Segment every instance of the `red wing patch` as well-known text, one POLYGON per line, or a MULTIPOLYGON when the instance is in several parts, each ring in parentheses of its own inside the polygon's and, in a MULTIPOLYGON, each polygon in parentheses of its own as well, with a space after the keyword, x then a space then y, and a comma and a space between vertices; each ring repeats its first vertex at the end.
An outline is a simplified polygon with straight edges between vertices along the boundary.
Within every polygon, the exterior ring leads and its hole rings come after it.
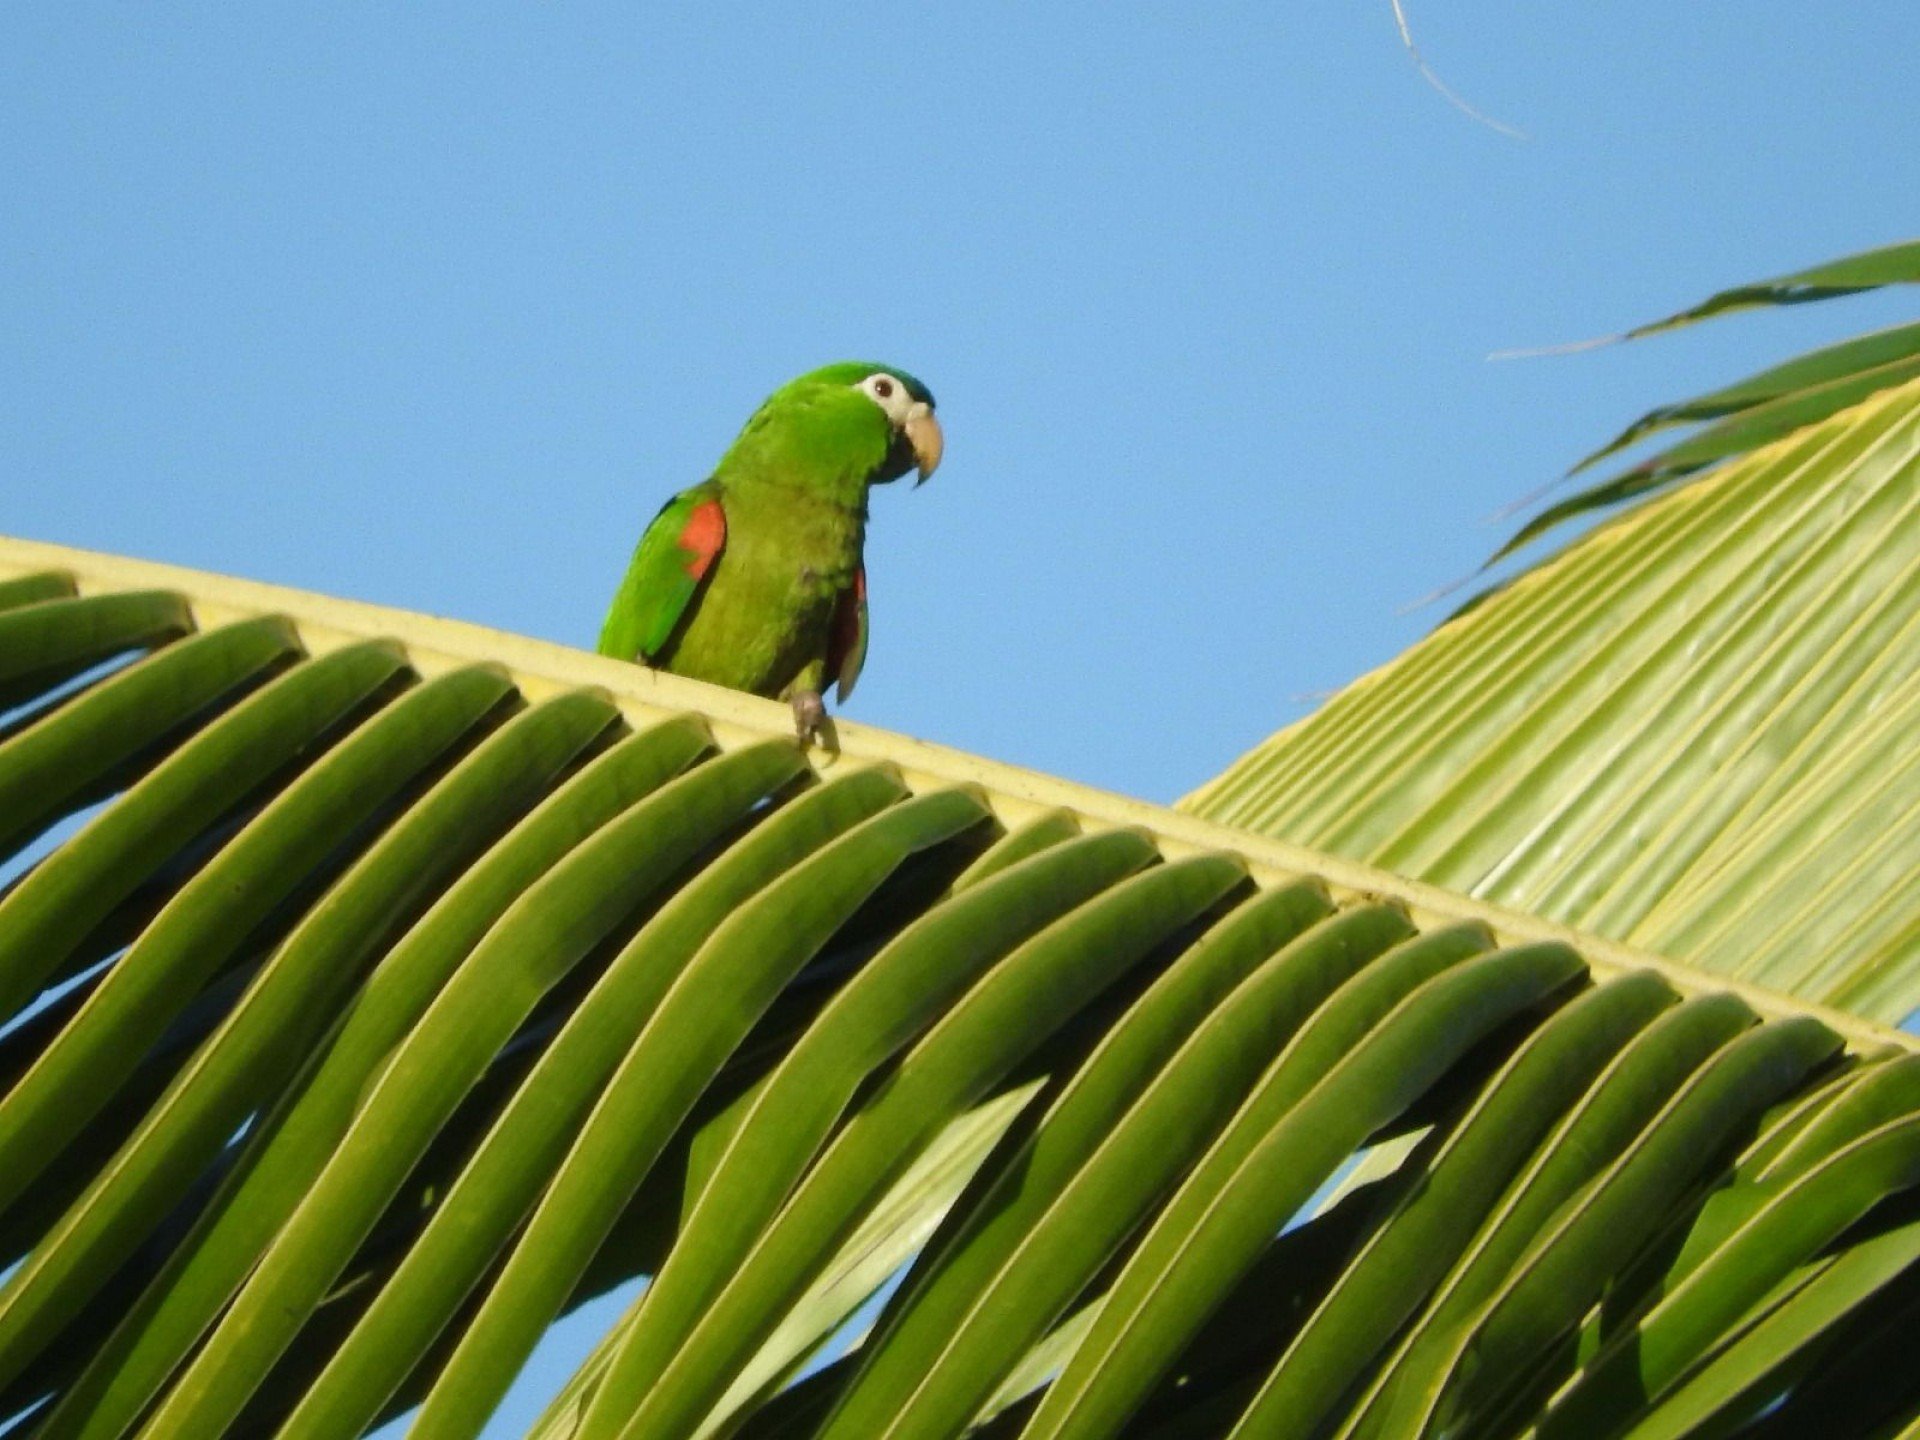
POLYGON ((837 680, 839 700, 843 701, 849 696, 863 666, 867 647, 868 614, 866 578, 863 565, 856 572, 852 585, 839 595, 832 621, 826 669, 829 679, 837 680))
POLYGON ((716 499, 708 499, 696 505, 691 512, 676 542, 687 557, 684 568, 688 577, 698 582, 704 577, 723 547, 726 539, 726 520, 721 503, 716 499))

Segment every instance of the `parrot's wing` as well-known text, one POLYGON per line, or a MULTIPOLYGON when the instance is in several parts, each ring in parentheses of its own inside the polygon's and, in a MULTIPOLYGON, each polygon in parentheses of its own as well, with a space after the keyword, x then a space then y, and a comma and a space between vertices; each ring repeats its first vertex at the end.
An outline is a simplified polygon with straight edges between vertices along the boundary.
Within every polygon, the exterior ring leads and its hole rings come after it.
POLYGON ((623 659, 647 662, 659 655, 690 608, 726 543, 726 521, 718 486, 709 480, 670 499, 646 529, 609 610, 598 643, 599 652, 623 659))
POLYGON ((827 674, 837 680, 837 697, 843 704, 852 691, 864 664, 868 642, 868 608, 866 578, 863 566, 856 571, 853 583, 838 596, 833 617, 826 668, 827 674))

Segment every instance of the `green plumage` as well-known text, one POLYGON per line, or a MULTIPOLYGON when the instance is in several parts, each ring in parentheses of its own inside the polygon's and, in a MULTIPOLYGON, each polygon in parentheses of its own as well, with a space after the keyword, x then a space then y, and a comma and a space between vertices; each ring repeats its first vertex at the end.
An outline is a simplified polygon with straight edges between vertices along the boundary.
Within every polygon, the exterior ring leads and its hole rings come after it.
POLYGON ((706 481, 670 499, 645 532, 606 618, 597 648, 607 654, 772 698, 816 692, 838 679, 842 698, 850 691, 866 647, 863 553, 869 486, 896 479, 913 465, 927 426, 933 430, 932 460, 921 454, 923 475, 938 458, 938 431, 931 419, 932 398, 917 379, 888 367, 851 361, 812 372, 780 388, 755 413, 706 481))

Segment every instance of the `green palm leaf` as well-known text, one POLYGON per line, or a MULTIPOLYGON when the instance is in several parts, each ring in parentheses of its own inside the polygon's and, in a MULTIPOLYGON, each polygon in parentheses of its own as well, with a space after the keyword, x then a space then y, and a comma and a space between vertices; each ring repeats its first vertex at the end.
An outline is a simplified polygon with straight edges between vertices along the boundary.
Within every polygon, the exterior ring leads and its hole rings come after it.
POLYGON ((1593 532, 1264 743, 1181 804, 1205 816, 1349 856, 1754 982, 1894 1022, 1920 1004, 1920 928, 1903 884, 1920 849, 1920 752, 1909 741, 1920 710, 1920 387, 1912 380, 1776 441, 1593 532))
MULTIPOLYGON (((266 587, 17 542, 0 542, 0 615, 25 616, 0 758, 14 880, 0 901, 0 963, 12 1022, 0 1034, 1 1231, 16 1262, 0 1285, 0 1415, 43 1437, 349 1437, 416 1405, 418 1435, 474 1436, 554 1316, 637 1275, 651 1278, 533 1432, 562 1437, 1320 1434, 1656 1433, 1768 1425, 1844 1381, 1859 1433, 1920 1416, 1920 1383, 1905 1366, 1846 1367, 1917 1304, 1920 1059, 1905 1036, 1379 870, 847 724, 837 754, 795 748, 783 708, 553 646, 266 587), (820 1350, 903 1265, 890 1299, 820 1350)), ((1846 833, 1898 765, 1882 683, 1851 745, 1754 784, 1820 783, 1814 834, 1846 833)), ((1818 922, 1814 969, 1871 973, 1843 944, 1892 902, 1851 906, 1819 877, 1764 904, 1818 922)), ((1855 455, 1844 514, 1875 511, 1905 414, 1888 413, 1855 455)), ((1714 850, 1781 871, 1786 822, 1760 815, 1714 850)), ((1409 751, 1375 801, 1448 787, 1439 757, 1409 751)), ((1737 907, 1713 930, 1739 955, 1770 955, 1776 938, 1737 907)), ((1867 600, 1827 623, 1841 636, 1900 630, 1867 600)), ((1838 597, 1846 566, 1767 529, 1838 597)), ((1436 666, 1469 716, 1482 691, 1453 659, 1436 666)), ((1821 629, 1816 663, 1873 675, 1821 629)))
MULTIPOLYGON (((1686 400, 1653 408, 1570 469, 1562 480, 1570 479, 1652 435, 1680 425, 1709 421, 1698 432, 1621 472, 1548 507, 1524 524, 1486 563, 1492 565, 1566 522, 1637 498, 1832 415, 1884 389, 1920 376, 1920 324, 1905 324, 1834 344, 1769 368, 1741 381, 1686 400)), ((1920 282, 1920 241, 1906 241, 1785 275, 1721 291, 1695 306, 1590 345, 1646 337, 1743 310, 1806 303, 1856 294, 1889 285, 1920 282)), ((1520 508, 1556 487, 1548 486, 1513 508, 1520 508)))
POLYGON ((1886 286, 1920 281, 1920 240, 1899 242, 1767 279, 1722 290, 1693 306, 1626 332, 1625 338, 1638 338, 1674 329, 1744 309, 1813 302, 1886 286))

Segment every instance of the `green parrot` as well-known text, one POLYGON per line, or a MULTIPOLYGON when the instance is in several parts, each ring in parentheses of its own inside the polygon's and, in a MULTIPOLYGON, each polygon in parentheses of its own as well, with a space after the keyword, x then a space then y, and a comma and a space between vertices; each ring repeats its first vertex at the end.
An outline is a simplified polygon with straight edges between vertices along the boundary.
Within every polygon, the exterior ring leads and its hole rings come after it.
POLYGON ((944 442, 928 388, 903 370, 867 362, 844 362, 807 373, 775 391, 746 423, 709 478, 671 498, 646 529, 611 604, 597 644, 600 653, 788 702, 802 742, 816 735, 824 718, 822 691, 833 681, 843 703, 853 689, 867 650, 868 617, 863 552, 869 486, 895 480, 917 465, 919 484, 935 471, 944 442))

